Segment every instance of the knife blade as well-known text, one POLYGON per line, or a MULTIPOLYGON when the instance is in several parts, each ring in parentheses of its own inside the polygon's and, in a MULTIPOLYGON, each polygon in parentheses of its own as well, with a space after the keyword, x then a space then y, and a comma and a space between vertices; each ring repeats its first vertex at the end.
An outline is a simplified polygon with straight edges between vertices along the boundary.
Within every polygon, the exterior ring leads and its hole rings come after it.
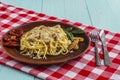
POLYGON ((104 30, 102 29, 99 34, 101 41, 103 50, 104 58, 104 64, 105 66, 109 66, 111 64, 110 59, 108 54, 108 50, 107 49, 105 37, 104 30))

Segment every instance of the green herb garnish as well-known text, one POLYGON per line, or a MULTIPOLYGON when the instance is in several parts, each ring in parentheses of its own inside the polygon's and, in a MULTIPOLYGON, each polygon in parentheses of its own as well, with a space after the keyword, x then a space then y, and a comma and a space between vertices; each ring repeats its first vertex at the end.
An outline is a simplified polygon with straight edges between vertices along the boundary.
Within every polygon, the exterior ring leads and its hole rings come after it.
POLYGON ((70 31, 73 30, 73 27, 69 27, 64 30, 70 31))
POLYGON ((66 30, 63 31, 67 34, 67 36, 71 41, 73 41, 74 37, 72 33, 66 30))
POLYGON ((84 32, 84 31, 80 29, 78 29, 70 31, 74 34, 83 34, 84 32))
POLYGON ((73 41, 75 33, 76 34, 83 34, 85 32, 83 30, 79 29, 73 29, 73 27, 69 27, 69 28, 64 29, 65 34, 66 33, 68 38, 72 41, 73 41), (73 34, 74 34, 74 35, 73 36, 73 34))

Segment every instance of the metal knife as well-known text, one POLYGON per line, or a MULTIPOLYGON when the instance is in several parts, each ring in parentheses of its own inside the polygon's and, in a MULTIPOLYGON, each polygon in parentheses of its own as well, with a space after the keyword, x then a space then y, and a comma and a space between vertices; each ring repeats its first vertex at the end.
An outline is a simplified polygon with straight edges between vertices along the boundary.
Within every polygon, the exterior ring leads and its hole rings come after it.
POLYGON ((100 38, 102 43, 103 52, 104 56, 104 64, 105 66, 109 66, 111 64, 110 60, 107 49, 105 37, 104 30, 101 30, 99 36, 100 34, 100 38))

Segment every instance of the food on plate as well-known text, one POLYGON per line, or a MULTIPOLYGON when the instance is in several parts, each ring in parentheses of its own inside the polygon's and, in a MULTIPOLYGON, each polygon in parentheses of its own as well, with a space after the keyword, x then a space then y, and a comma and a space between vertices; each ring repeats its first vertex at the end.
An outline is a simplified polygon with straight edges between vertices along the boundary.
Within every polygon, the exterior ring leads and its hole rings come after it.
POLYGON ((34 59, 39 59, 44 58, 42 59, 47 59, 47 56, 54 56, 58 55, 63 54, 63 55, 73 51, 79 49, 79 43, 84 41, 84 38, 82 37, 77 37, 79 36, 76 37, 75 35, 83 34, 85 32, 83 31, 82 30, 73 28, 74 27, 63 28, 59 25, 51 26, 40 25, 40 26, 35 27, 32 29, 26 32, 22 31, 24 30, 19 28, 14 28, 12 29, 3 36, 3 45, 9 47, 15 47, 19 48, 20 52, 20 54, 26 56, 30 57, 34 59))
POLYGON ((61 26, 60 25, 56 25, 51 27, 49 26, 41 25, 39 26, 38 26, 34 28, 22 35, 22 36, 20 40, 20 54, 31 57, 31 58, 35 59, 39 59, 44 58, 42 59, 47 59, 47 56, 51 55, 53 56, 61 54, 66 54, 70 51, 76 49, 77 49, 79 48, 78 43, 81 41, 82 42, 85 40, 81 37, 74 37, 74 35, 71 41, 70 36, 70 34, 68 38, 69 30, 67 35, 65 31, 65 30, 61 28, 61 26))
POLYGON ((20 46, 21 54, 28 55, 31 57, 37 58, 41 58, 41 56, 44 58, 46 58, 46 55, 55 55, 64 54, 68 53, 68 49, 67 48, 71 43, 71 42, 67 37, 65 33, 61 27, 59 26, 61 25, 57 25, 52 27, 47 27, 43 25, 36 27, 29 31, 24 34, 21 38, 20 42, 20 46))
POLYGON ((18 28, 14 29, 16 28, 13 29, 8 32, 8 33, 3 36, 4 43, 3 44, 4 46, 13 47, 19 47, 20 46, 19 42, 21 35, 22 37, 23 31, 22 29, 16 29, 18 28))
POLYGON ((83 42, 84 40, 84 38, 80 37, 74 37, 74 38, 73 42, 69 45, 68 50, 77 49, 79 49, 79 45, 78 44, 79 42, 83 42))

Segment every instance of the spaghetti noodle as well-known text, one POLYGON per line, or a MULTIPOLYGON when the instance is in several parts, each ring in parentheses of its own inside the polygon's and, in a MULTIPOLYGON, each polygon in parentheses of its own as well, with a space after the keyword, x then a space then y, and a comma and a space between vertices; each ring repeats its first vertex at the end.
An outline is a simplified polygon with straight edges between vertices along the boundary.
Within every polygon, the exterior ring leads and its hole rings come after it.
POLYGON ((36 59, 44 58, 45 59, 47 58, 46 55, 55 55, 64 54, 68 53, 69 49, 68 51, 68 47, 71 43, 71 40, 69 40, 66 34, 63 30, 60 25, 56 25, 52 27, 42 25, 37 27, 36 27, 31 30, 27 32, 21 37, 20 44, 20 51, 21 51, 20 53, 24 55, 29 56, 36 59))

